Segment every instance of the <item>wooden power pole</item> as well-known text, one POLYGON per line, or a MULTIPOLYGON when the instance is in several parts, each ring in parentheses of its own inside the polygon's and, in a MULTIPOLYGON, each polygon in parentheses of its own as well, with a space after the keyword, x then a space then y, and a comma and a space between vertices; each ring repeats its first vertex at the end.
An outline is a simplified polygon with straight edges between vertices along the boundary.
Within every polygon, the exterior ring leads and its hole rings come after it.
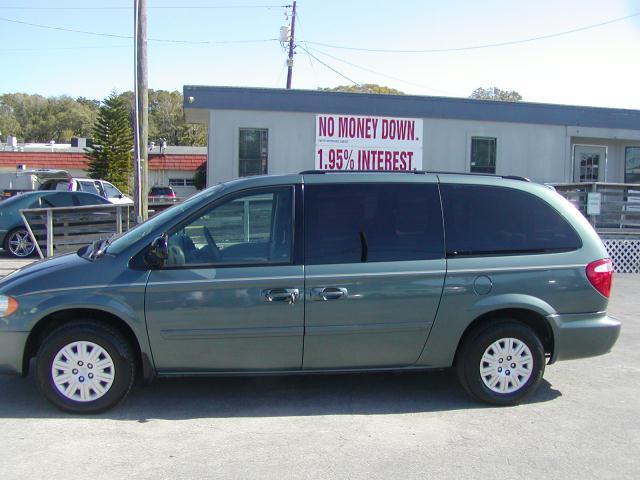
POLYGON ((148 218, 148 153, 147 149, 148 141, 148 76, 147 53, 147 0, 134 0, 134 20, 135 40, 134 57, 135 61, 134 110, 134 131, 135 201, 135 209, 136 221, 140 223, 148 218))
POLYGON ((294 57, 294 51, 295 45, 294 41, 295 31, 296 9, 296 1, 293 2, 290 37, 289 42, 289 53, 287 63, 288 69, 286 89, 291 89, 292 77, 292 73, 294 57))

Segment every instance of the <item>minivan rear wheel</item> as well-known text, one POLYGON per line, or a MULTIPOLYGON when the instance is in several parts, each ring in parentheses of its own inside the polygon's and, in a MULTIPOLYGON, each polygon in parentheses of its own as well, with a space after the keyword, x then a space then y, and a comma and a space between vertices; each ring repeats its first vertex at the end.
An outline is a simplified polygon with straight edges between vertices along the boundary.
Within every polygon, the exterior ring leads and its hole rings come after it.
POLYGON ((91 320, 73 322, 59 327, 46 337, 38 352, 36 362, 36 373, 38 385, 48 400, 62 410, 77 413, 96 413, 112 408, 126 397, 134 381, 135 369, 134 355, 130 345, 122 335, 108 326, 91 320))
POLYGON ((497 320, 475 329, 465 338, 458 355, 456 367, 460 382, 467 392, 477 399, 495 405, 514 405, 520 403, 535 391, 542 379, 545 363, 544 349, 539 338, 528 326, 513 320, 497 320))

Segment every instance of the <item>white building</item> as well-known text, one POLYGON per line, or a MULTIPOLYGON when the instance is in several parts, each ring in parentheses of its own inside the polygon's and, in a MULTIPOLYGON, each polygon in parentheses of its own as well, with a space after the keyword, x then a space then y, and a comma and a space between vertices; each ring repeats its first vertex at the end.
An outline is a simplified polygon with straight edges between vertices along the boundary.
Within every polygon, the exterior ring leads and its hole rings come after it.
POLYGON ((484 101, 460 98, 345 93, 275 89, 184 86, 185 115, 188 122, 208 123, 208 185, 246 175, 288 173, 314 169, 397 169, 410 168, 407 159, 411 158, 411 169, 438 171, 476 172, 526 176, 538 182, 640 182, 640 111, 518 102, 484 101), (327 122, 333 123, 333 132, 327 131, 327 122))

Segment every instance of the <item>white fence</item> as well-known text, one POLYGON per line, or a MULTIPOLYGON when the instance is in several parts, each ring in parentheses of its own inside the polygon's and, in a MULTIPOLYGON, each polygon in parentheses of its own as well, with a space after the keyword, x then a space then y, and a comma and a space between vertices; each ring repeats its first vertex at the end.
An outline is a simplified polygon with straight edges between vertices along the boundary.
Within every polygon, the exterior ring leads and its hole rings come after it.
POLYGON ((92 206, 84 206, 26 209, 20 211, 21 216, 41 258, 48 257, 58 254, 73 251, 98 239, 104 239, 127 230, 133 226, 133 209, 131 205, 94 205, 92 206))

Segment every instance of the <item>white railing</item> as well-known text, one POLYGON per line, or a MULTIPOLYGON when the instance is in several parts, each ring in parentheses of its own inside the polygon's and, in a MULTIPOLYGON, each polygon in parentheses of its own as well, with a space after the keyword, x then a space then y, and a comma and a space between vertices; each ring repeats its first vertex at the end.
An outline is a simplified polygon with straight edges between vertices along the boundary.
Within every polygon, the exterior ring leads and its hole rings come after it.
POLYGON ((557 191, 575 205, 601 234, 640 234, 640 184, 608 183, 593 182, 592 183, 551 184, 557 191))
POLYGON ((127 230, 134 225, 132 205, 94 205, 90 206, 58 207, 27 209, 19 210, 26 228, 35 244, 37 252, 41 258, 50 257, 56 254, 69 252, 75 250, 96 240, 104 239, 127 230), (44 254, 41 244, 44 244, 44 254))

